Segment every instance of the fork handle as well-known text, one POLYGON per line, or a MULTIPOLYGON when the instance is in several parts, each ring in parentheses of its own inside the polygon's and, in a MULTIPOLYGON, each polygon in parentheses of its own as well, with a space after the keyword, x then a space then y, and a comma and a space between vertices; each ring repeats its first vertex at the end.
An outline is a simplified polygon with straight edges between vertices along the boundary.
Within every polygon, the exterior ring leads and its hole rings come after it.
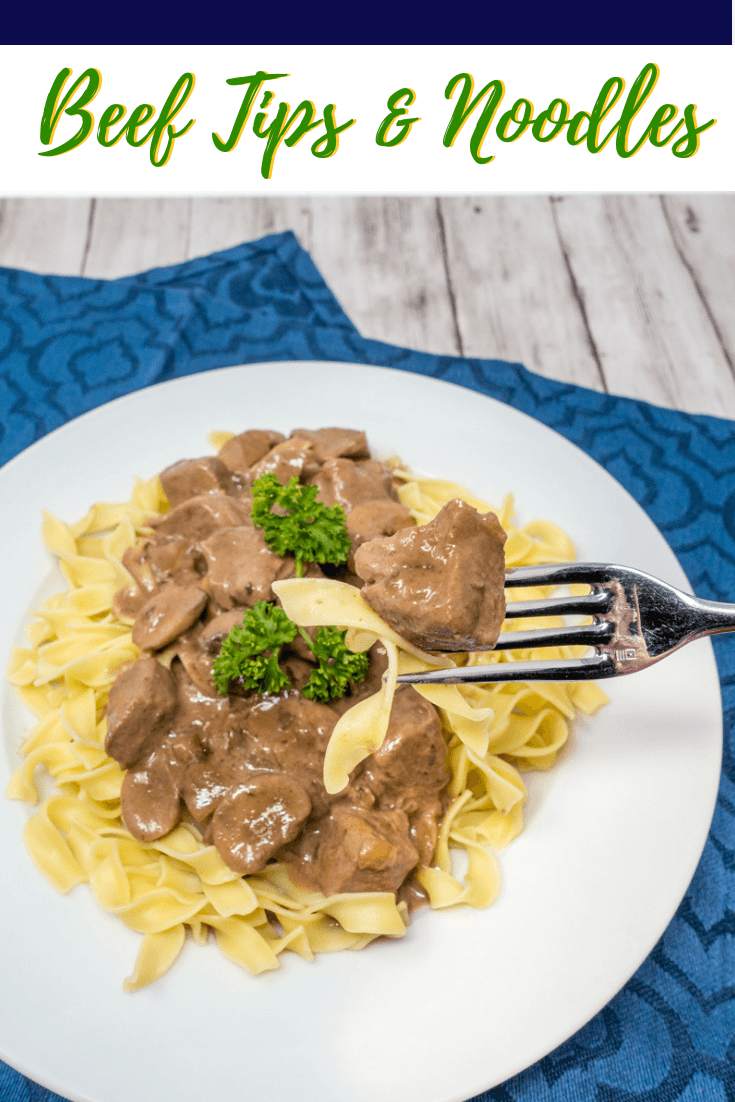
POLYGON ((711 601, 687 596, 686 600, 691 610, 691 623, 689 639, 695 639, 710 635, 735 631, 735 604, 711 601))

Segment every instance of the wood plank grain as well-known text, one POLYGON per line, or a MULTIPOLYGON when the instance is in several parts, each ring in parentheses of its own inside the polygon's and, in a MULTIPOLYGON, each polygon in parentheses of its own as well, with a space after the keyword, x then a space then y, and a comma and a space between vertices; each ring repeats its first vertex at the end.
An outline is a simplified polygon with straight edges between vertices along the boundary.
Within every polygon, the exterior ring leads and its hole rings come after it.
POLYGON ((71 275, 81 275, 88 234, 91 199, 41 198, 7 198, 0 200, 0 263, 5 266, 21 268, 38 272, 71 275))
POLYGON ((435 198, 371 198, 316 199, 313 204, 312 242, 311 253, 326 280, 361 333, 367 337, 438 354, 460 354, 443 253, 442 229, 435 198))
POLYGON ((554 221, 551 200, 543 196, 444 198, 439 201, 445 227, 448 266, 463 350, 466 356, 494 357, 523 362, 530 369, 551 377, 603 390, 603 379, 554 221))
POLYGON ((177 261, 289 228, 295 232, 364 335, 442 354, 501 357, 520 361, 543 374, 696 412, 735 416, 735 313, 735 195, 657 196, 590 195, 551 199, 547 196, 462 198, 318 197, 151 199, 0 199, 0 263, 38 271, 111 277, 177 261))
POLYGON ((115 278, 154 267, 182 262, 188 257, 191 214, 191 200, 187 198, 134 198, 114 199, 105 198, 95 200, 91 220, 89 241, 83 274, 96 278, 115 278))
POLYGON ((191 250, 194 256, 285 229, 293 230, 360 331, 367 337, 443 354, 457 354, 459 350, 449 295, 435 198, 351 197, 273 198, 247 199, 193 199, 191 250))
POLYGON ((735 312, 733 305, 735 298, 735 194, 717 194, 706 193, 694 195, 666 195, 661 197, 664 214, 676 246, 715 329, 724 355, 732 373, 735 363, 735 312))
POLYGON ((205 255, 213 251, 226 249, 247 241, 289 229, 293 230, 307 250, 311 245, 311 211, 314 200, 306 197, 196 197, 192 201, 191 237, 189 247, 191 256, 205 255))
POLYGON ((680 409, 735 417, 735 382, 708 312, 675 245, 658 196, 637 195, 590 195, 563 197, 554 206, 555 216, 609 391, 680 409))

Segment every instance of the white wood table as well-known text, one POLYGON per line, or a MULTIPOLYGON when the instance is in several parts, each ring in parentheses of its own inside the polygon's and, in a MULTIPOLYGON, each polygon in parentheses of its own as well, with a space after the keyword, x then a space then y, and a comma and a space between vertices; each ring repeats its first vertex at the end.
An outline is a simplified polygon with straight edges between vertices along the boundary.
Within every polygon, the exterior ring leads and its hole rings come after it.
POLYGON ((731 194, 605 195, 448 197, 0 199, 0 264, 43 272, 110 278, 182 260, 291 228, 311 255, 343 307, 364 336, 434 353, 512 359, 543 375, 688 411, 735 418, 735 195, 731 194))

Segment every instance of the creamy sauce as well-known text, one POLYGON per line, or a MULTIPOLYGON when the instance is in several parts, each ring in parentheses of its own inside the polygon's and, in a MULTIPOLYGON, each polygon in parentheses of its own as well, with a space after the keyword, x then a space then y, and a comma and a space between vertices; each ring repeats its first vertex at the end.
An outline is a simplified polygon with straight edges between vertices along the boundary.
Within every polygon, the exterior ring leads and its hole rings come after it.
MULTIPOLYGON (((425 899, 411 874, 433 858, 439 823, 447 805, 447 752, 436 709, 409 687, 397 692, 388 734, 381 750, 352 773, 349 786, 336 796, 327 794, 322 779, 325 748, 339 716, 356 702, 377 691, 387 660, 380 646, 372 648, 367 679, 331 705, 317 704, 300 694, 312 671, 311 653, 299 637, 280 654, 293 688, 276 696, 248 695, 232 683, 228 697, 216 694, 211 666, 228 632, 258 600, 275 600, 271 583, 294 573, 294 559, 273 554, 250 518, 252 480, 270 470, 284 483, 293 475, 319 487, 321 500, 344 507, 352 546, 350 565, 329 574, 362 585, 351 569, 362 545, 411 529, 411 513, 398 502, 389 471, 370 457, 364 434, 349 429, 296 430, 289 439, 257 429, 229 440, 217 458, 183 460, 160 474, 172 509, 153 522, 154 534, 144 545, 127 551, 123 561, 136 582, 116 596, 116 611, 134 620, 133 638, 144 654, 118 676, 109 696, 107 750, 127 770, 122 789, 122 817, 133 837, 148 841, 164 836, 183 817, 195 823, 234 871, 250 875, 275 859, 286 864, 295 882, 321 892, 395 891, 413 907, 425 899), (170 669, 157 659, 166 648, 170 669)), ((415 602, 436 591, 433 584, 414 589, 415 602)), ((322 574, 314 563, 307 573, 322 574)))

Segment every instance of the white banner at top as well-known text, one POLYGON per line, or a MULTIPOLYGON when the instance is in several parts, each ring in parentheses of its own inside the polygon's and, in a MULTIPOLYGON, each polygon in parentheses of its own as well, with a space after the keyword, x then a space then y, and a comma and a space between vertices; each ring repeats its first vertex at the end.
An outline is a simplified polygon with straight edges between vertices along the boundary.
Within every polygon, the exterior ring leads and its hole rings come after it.
POLYGON ((732 190, 734 161, 735 60, 732 46, 160 46, 3 46, 0 79, 2 98, 0 188, 1 195, 88 195, 463 194, 523 192, 732 190))

